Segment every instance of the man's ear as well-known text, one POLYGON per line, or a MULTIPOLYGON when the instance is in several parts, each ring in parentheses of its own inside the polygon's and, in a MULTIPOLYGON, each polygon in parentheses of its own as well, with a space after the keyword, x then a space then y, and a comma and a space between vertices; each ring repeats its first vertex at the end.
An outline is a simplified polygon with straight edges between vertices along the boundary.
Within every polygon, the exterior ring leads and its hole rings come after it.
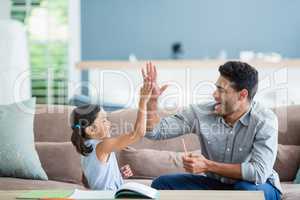
POLYGON ((240 100, 247 98, 245 99, 247 99, 249 94, 247 89, 243 89, 239 92, 241 94, 239 96, 240 100))

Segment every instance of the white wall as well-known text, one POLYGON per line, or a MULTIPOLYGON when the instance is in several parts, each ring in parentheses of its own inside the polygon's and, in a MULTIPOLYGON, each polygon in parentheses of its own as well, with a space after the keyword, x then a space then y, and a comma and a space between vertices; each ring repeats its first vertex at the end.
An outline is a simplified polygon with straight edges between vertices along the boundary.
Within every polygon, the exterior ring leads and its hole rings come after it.
MULTIPOLYGON (((183 68, 182 69, 178 68, 173 69, 167 68, 158 68, 159 78, 159 83, 162 84, 168 83, 170 86, 162 97, 160 102, 162 107, 169 107, 170 109, 179 106, 185 106, 194 103, 205 101, 212 99, 211 95, 214 90, 214 84, 219 75, 218 68, 217 66, 215 67, 183 68)), ((133 68, 135 69, 106 71, 96 70, 90 70, 89 76, 90 82, 90 94, 94 101, 100 101, 105 103, 126 105, 129 107, 136 107, 139 88, 142 83, 141 73, 139 69, 133 68)), ((259 88, 256 99, 268 107, 276 107, 289 104, 300 104, 300 94, 297 87, 300 71, 300 67, 257 67, 259 74, 259 88)))
POLYGON ((10 14, 11 0, 0 0, 0 19, 8 19, 10 18, 10 14))

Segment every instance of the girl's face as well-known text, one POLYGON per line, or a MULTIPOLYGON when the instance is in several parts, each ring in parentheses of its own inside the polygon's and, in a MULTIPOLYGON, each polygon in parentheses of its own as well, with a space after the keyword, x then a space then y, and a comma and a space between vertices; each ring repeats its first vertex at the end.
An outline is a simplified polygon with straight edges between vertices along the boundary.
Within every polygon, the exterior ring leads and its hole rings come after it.
POLYGON ((111 122, 107 120, 106 113, 105 111, 100 111, 97 116, 97 117, 92 125, 88 126, 86 131, 90 137, 90 138, 97 139, 102 139, 110 136, 109 131, 110 133, 111 122))

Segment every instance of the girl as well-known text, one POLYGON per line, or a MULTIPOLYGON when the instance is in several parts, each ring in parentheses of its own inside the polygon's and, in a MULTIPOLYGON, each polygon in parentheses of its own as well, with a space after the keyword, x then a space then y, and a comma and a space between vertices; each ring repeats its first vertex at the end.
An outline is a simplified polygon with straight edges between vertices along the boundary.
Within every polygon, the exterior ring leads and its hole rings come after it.
MULTIPOLYGON (((114 151, 120 150, 137 141, 145 135, 146 129, 146 107, 152 92, 152 84, 149 82, 144 82, 144 84, 140 91, 139 107, 135 124, 134 129, 132 132, 124 134, 114 137, 110 137, 110 132, 109 134, 111 123, 106 118, 105 112, 101 110, 99 106, 95 105, 88 105, 75 108, 71 115, 73 133, 72 134, 71 140, 77 151, 82 155, 81 160, 81 165, 88 184, 91 189, 104 190, 116 190, 124 183, 119 169, 114 151)), ((126 165, 123 170, 123 174, 126 178, 132 175, 130 168, 126 165)))

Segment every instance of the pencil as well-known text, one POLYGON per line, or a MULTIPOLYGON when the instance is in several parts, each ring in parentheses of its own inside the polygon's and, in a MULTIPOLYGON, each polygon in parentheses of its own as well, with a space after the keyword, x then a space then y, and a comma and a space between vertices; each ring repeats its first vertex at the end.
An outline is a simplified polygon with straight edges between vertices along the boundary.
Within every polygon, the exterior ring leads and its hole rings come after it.
POLYGON ((186 156, 188 156, 188 154, 187 149, 185 143, 184 138, 182 138, 182 142, 185 153, 186 156))

